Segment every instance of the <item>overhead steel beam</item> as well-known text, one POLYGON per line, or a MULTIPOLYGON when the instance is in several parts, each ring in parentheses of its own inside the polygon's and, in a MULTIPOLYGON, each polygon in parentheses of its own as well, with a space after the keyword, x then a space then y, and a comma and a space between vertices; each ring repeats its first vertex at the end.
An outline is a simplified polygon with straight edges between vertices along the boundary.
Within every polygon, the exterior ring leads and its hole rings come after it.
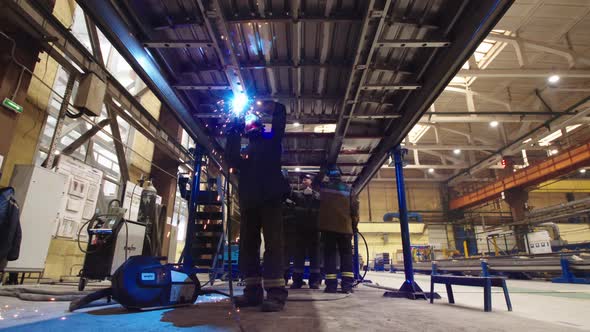
POLYGON ((377 46, 383 48, 432 48, 447 47, 452 43, 448 40, 419 40, 403 39, 398 40, 383 40, 377 41, 377 46))
POLYGON ((391 132, 382 140, 369 160, 367 165, 355 182, 354 189, 355 194, 359 193, 384 163, 393 147, 399 144, 423 114, 432 104, 478 46, 485 38, 512 4, 514 0, 480 0, 464 2, 465 8, 451 22, 460 22, 461 26, 455 29, 452 42, 448 47, 435 49, 432 56, 429 60, 430 65, 425 65, 422 74, 428 77, 422 88, 413 92, 404 103, 402 111, 403 115, 401 119, 394 120, 396 125, 391 125, 391 132))
POLYGON ((179 90, 232 90, 232 87, 228 85, 173 85, 173 88, 179 90))
POLYGON ((359 42, 355 53, 355 57, 344 96, 345 103, 340 107, 339 116, 334 139, 329 149, 326 162, 330 164, 335 162, 350 122, 345 116, 349 116, 353 114, 360 95, 360 87, 365 85, 365 80, 375 47, 375 42, 379 39, 383 25, 384 19, 388 13, 391 0, 386 1, 382 11, 374 11, 375 0, 370 0, 364 17, 361 31, 359 37, 359 42), (369 26, 376 16, 380 19, 379 24, 372 37, 368 36, 369 26), (359 82, 355 87, 356 77, 360 73, 361 75, 359 82), (367 55, 363 50, 370 44, 370 50, 367 55), (348 99, 354 101, 350 105, 350 109, 347 113, 348 105, 348 99))
MULTIPOLYGON (((107 118, 93 125, 89 130, 85 132, 70 144, 63 149, 58 153, 61 155, 70 155, 84 144, 97 133, 101 130, 108 124, 112 121, 107 118)), ((44 166, 49 165, 50 160, 49 157, 50 154, 48 152, 48 157, 43 161, 42 165, 44 166)), ((52 168, 56 166, 57 159, 51 161, 51 165, 47 168, 52 168)))
POLYGON ((499 33, 490 33, 487 37, 487 39, 509 43, 515 45, 519 45, 540 51, 561 56, 567 60, 571 67, 575 66, 578 62, 585 65, 590 65, 590 57, 585 56, 565 47, 540 41, 535 41, 513 36, 509 36, 499 33))
POLYGON ((147 48, 191 48, 212 47, 215 42, 208 40, 200 41, 188 40, 172 40, 168 41, 145 41, 140 43, 147 48))
POLYGON ((294 11, 292 16, 279 16, 257 17, 227 17, 226 19, 228 23, 235 24, 244 24, 250 23, 254 24, 277 23, 290 23, 294 24, 299 23, 322 23, 326 22, 333 23, 360 23, 363 17, 353 16, 348 17, 344 16, 341 17, 337 16, 332 17, 318 16, 314 17, 310 16, 299 16, 294 11))
POLYGON ((524 135, 517 138, 507 145, 496 151, 490 156, 465 169, 461 172, 449 178, 448 182, 449 186, 455 184, 466 176, 472 175, 489 168, 496 164, 504 156, 511 155, 521 150, 527 140, 529 139, 534 142, 554 131, 560 130, 569 125, 577 123, 580 119, 590 115, 590 96, 581 100, 568 108, 565 112, 569 112, 580 109, 577 115, 569 117, 557 116, 550 120, 536 127, 524 135))
POLYGON ((207 10, 202 0, 196 0, 200 13, 204 20, 204 24, 208 34, 212 42, 211 46, 215 49, 222 66, 231 89, 235 95, 246 93, 247 88, 246 83, 241 73, 232 43, 230 39, 229 29, 226 21, 225 21, 221 7, 217 0, 210 3, 212 6, 211 10, 207 10), (217 28, 220 35, 216 33, 210 20, 215 18, 217 28), (223 52, 220 45, 223 44, 228 52, 223 52), (226 54, 229 59, 226 59, 226 54))
MULTIPOLYGON (((207 151, 214 151, 214 145, 209 138, 201 126, 194 121, 189 111, 176 94, 174 90, 167 80, 162 74, 159 67, 154 61, 152 56, 130 32, 128 27, 110 2, 105 2, 85 0, 77 2, 101 29, 104 34, 129 63, 134 70, 146 83, 167 108, 175 113, 179 121, 196 142, 203 146, 207 151)), ((219 160, 212 158, 220 164, 219 160)))
MULTIPOLYGON (((23 29, 45 41, 46 52, 68 71, 89 72, 94 72, 107 83, 106 94, 116 100, 133 121, 129 123, 137 129, 147 130, 155 137, 170 154, 187 161, 191 159, 190 153, 179 143, 168 135, 153 117, 134 96, 129 93, 107 70, 102 63, 102 58, 89 52, 86 47, 79 42, 64 25, 56 19, 45 7, 39 6, 29 1, 5 1, 6 9, 11 11, 16 23, 23 29)), ((98 37, 95 26, 91 24, 94 29, 89 30, 91 44, 95 45, 98 37), (94 38, 92 30, 97 34, 94 38)), ((190 128, 185 128, 190 135, 190 128)))
MULTIPOLYGON (((291 27, 291 59, 295 65, 299 65, 301 59, 303 24, 297 20, 299 18, 300 12, 301 0, 291 0, 291 13, 295 19, 291 27)), ((295 96, 299 96, 301 94, 302 86, 302 70, 298 66, 294 71, 293 76, 292 91, 295 96)), ((299 118, 302 111, 302 104, 300 99, 295 102, 294 117, 299 118)))
POLYGON ((274 69, 296 69, 300 68, 309 69, 350 69, 350 64, 344 63, 326 63, 322 62, 318 63, 312 62, 308 62, 304 59, 301 59, 300 62, 296 63, 289 61, 280 62, 276 61, 271 61, 270 60, 263 62, 240 62, 240 69, 265 69, 269 68, 274 69))
POLYGON ((567 70, 559 69, 555 70, 549 69, 523 69, 515 68, 513 69, 464 69, 460 70, 457 76, 487 78, 547 78, 552 75, 557 75, 563 78, 590 78, 590 70, 585 70, 581 69, 575 70, 567 70))
POLYGON ((415 90, 420 89, 421 85, 413 83, 396 83, 398 84, 378 85, 373 84, 371 85, 365 85, 361 87, 361 90, 372 91, 398 90, 415 90))
POLYGON ((420 123, 488 123, 492 121, 495 121, 507 123, 514 123, 531 122, 535 123, 544 122, 556 116, 554 115, 523 115, 519 114, 509 115, 487 115, 480 113, 473 113, 472 116, 466 115, 460 116, 446 115, 442 112, 436 115, 428 115, 419 120, 420 123))
MULTIPOLYGON (((324 65, 327 59, 330 46, 330 42, 331 38, 330 34, 332 30, 332 26, 329 21, 323 21, 321 24, 321 37, 320 60, 320 64, 324 65)), ((319 73, 317 91, 318 95, 323 95, 328 82, 326 78, 327 71, 326 68, 320 68, 319 73)), ((324 16, 325 18, 329 18, 334 4, 334 0, 328 0, 325 5, 324 16)))

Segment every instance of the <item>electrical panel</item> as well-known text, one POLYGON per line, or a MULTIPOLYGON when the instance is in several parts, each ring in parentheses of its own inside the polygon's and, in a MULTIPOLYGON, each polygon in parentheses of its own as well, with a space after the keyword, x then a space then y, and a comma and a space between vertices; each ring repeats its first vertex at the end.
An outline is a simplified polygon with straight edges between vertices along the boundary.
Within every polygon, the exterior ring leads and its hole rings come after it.
MULTIPOLYGON (((63 237, 76 238, 80 227, 94 215, 101 186, 103 172, 71 157, 62 155, 59 158, 56 172, 65 175, 67 178, 66 194, 60 205, 60 216, 57 224, 53 232, 56 236, 63 237)), ((80 237, 87 237, 86 232, 82 231, 80 237)))
POLYGON ((551 237, 547 231, 538 231, 536 232, 528 233, 525 238, 527 245, 527 250, 529 254, 541 254, 552 253, 551 242, 551 237))
POLYGON ((20 209, 20 219, 22 231, 22 238, 19 259, 15 261, 9 261, 5 271, 43 271, 45 267, 45 262, 51 239, 52 232, 59 217, 60 205, 66 194, 66 187, 67 177, 42 167, 31 165, 16 165, 10 183, 11 187, 15 188, 15 197, 20 209))
POLYGON ((89 116, 99 116, 101 113, 106 90, 106 84, 95 73, 89 72, 81 78, 80 82, 74 102, 74 106, 89 116))

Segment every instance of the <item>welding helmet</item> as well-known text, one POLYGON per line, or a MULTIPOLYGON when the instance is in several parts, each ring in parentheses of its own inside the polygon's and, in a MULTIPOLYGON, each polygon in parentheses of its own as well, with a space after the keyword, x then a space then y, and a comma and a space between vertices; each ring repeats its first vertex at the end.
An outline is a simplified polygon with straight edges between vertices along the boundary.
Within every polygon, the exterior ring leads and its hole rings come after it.
POLYGON ((312 182, 314 178, 311 174, 303 173, 305 174, 301 174, 300 177, 301 181, 305 180, 306 179, 312 180, 312 182))
POLYGON ((335 165, 332 165, 327 169, 326 174, 330 180, 340 179, 342 174, 342 173, 339 167, 335 165))
POLYGON ((259 117, 254 114, 247 114, 245 117, 245 133, 248 135, 259 133, 263 131, 264 126, 262 122, 259 117))

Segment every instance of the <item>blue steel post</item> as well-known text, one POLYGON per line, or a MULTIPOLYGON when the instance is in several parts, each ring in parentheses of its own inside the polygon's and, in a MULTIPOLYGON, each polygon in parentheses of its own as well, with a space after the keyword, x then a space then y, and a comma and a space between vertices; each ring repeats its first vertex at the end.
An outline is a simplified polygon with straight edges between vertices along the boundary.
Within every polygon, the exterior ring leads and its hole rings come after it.
POLYGON ((413 261, 411 251, 411 247, 408 219, 408 210, 406 201, 404 177, 403 174, 403 156, 407 153, 407 149, 403 149, 398 144, 392 151, 395 167, 397 194, 398 198, 399 214, 404 264, 405 281, 398 291, 385 292, 384 296, 389 297, 406 297, 412 299, 421 298, 426 299, 426 295, 414 280, 413 261))
POLYGON ((405 279, 406 277, 406 283, 410 284, 414 284, 412 257, 410 245, 410 237, 408 219, 408 212, 405 193, 405 186, 403 172, 403 154, 407 153, 407 150, 397 146, 393 151, 394 162, 395 164, 396 182, 398 201, 400 220, 400 227, 401 231, 405 279))
POLYGON ((203 152, 201 147, 197 145, 192 151, 194 160, 193 171, 193 175, 191 181, 191 193, 190 200, 188 205, 189 213, 188 217, 185 244, 182 255, 183 259, 183 266, 186 271, 194 268, 194 265, 191 252, 193 244, 196 224, 196 212, 198 195, 200 190, 200 181, 203 152))
POLYGON ((353 271, 355 280, 360 280, 361 279, 359 265, 359 249, 358 247, 359 243, 358 238, 358 234, 359 233, 355 232, 353 237, 354 241, 353 265, 353 271))

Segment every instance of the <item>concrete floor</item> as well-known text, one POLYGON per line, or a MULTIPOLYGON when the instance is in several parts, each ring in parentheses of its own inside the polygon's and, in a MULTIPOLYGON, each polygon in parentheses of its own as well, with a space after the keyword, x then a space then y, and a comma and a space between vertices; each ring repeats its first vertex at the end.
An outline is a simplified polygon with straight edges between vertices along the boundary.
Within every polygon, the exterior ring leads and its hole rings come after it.
MULTIPOLYGON (((7 331, 160 331, 164 330, 233 331, 258 331, 444 331, 571 331, 590 330, 590 285, 555 284, 544 282, 510 280, 508 284, 514 308, 513 312, 507 312, 502 293, 493 293, 494 312, 483 313, 483 294, 481 288, 455 287, 455 305, 447 304, 444 286, 435 288, 443 297, 432 305, 422 300, 382 298, 383 290, 360 286, 354 294, 348 297, 342 294, 324 294, 318 291, 302 290, 289 292, 291 301, 282 313, 262 313, 253 308, 246 308, 234 313, 228 301, 218 297, 200 298, 200 303, 190 307, 134 313, 128 313, 118 305, 90 308, 82 312, 66 313, 68 302, 29 302, 7 297, 0 297, 0 330, 7 331)), ((399 288, 403 280, 403 275, 384 272, 371 272, 366 278, 382 286, 399 288)), ((415 278, 424 289, 428 287, 428 277, 419 275, 415 278)), ((223 291, 227 285, 219 285, 223 291)))

